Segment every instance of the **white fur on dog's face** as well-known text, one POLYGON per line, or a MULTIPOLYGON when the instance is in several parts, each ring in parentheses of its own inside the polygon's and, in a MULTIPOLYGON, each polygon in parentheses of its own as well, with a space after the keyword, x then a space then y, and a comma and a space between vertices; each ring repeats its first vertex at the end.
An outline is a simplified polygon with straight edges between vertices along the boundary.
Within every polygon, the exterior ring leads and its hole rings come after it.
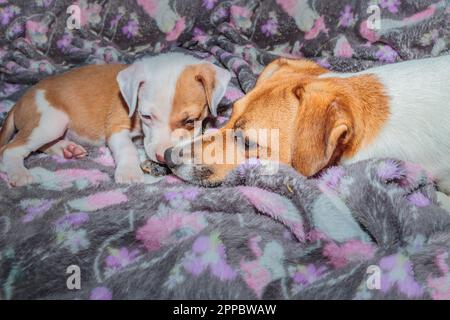
POLYGON ((212 64, 181 53, 172 53, 153 57, 145 58, 135 63, 119 73, 117 78, 122 95, 129 107, 130 116, 137 112, 142 121, 142 128, 144 135, 144 147, 149 158, 154 161, 163 162, 165 150, 177 144, 178 140, 175 131, 183 129, 193 137, 201 133, 186 124, 185 120, 202 121, 208 114, 208 108, 215 117, 218 105, 225 92, 231 77, 227 71, 212 64))
POLYGON ((170 83, 164 88, 163 86, 150 84, 150 82, 146 82, 141 86, 139 94, 138 111, 142 121, 142 128, 144 135, 144 147, 147 154, 151 160, 159 162, 157 155, 163 156, 165 150, 171 146, 171 131, 169 125, 169 120, 172 107, 172 103, 174 92, 174 86, 170 89, 170 83))

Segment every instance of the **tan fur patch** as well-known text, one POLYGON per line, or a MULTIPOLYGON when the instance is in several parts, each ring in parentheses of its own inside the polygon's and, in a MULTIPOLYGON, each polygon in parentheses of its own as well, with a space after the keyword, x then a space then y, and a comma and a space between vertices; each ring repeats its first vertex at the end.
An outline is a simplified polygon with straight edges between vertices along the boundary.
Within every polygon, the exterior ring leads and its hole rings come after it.
POLYGON ((45 79, 38 84, 35 88, 45 90, 46 94, 45 97, 52 106, 65 112, 69 115, 70 121, 68 130, 73 132, 77 135, 93 142, 106 139, 112 134, 125 129, 132 131, 137 121, 128 117, 128 108, 126 104, 122 99, 116 77, 119 72, 127 67, 126 65, 115 64, 111 65, 92 65, 79 68, 70 71, 64 74, 45 79))
POLYGON ((40 117, 40 113, 38 112, 35 100, 36 89, 32 88, 26 92, 22 98, 18 101, 10 112, 14 112, 14 124, 15 128, 19 131, 11 142, 1 149, 0 156, 6 148, 12 148, 16 147, 21 146, 27 143, 29 137, 34 129, 39 125, 40 117))

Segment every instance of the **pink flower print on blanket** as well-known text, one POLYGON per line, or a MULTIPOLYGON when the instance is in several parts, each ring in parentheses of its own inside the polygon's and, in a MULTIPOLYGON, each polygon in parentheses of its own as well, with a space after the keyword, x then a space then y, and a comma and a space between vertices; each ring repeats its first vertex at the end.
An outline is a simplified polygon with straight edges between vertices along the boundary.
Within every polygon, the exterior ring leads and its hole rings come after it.
POLYGON ((328 35, 329 30, 326 26, 324 18, 324 16, 319 16, 321 17, 318 17, 314 24, 313 28, 305 34, 305 40, 312 40, 317 38, 321 33, 326 33, 324 34, 328 35))
POLYGON ((95 25, 99 24, 102 20, 101 14, 102 8, 102 6, 96 2, 90 3, 86 0, 79 0, 74 2, 74 4, 79 6, 81 15, 80 20, 81 27, 87 26, 88 24, 91 25, 95 25))
POLYGON ((437 255, 435 259, 435 263, 438 268, 441 275, 436 277, 430 275, 427 279, 427 283, 429 288, 430 293, 433 299, 438 300, 450 300, 450 277, 449 266, 446 261, 449 261, 449 252, 442 252, 437 255))
POLYGON ((80 228, 89 221, 89 215, 84 212, 77 212, 75 213, 70 213, 63 216, 54 222, 54 225, 56 233, 56 238, 57 244, 65 248, 74 254, 89 247, 90 243, 86 229, 80 228))
POLYGON ((387 9, 388 9, 389 12, 393 13, 397 13, 398 11, 398 7, 400 6, 401 2, 400 0, 379 0, 379 3, 382 8, 387 9))
POLYGON ((349 27, 354 25, 356 20, 354 14, 353 10, 351 5, 346 5, 342 11, 340 13, 341 16, 340 16, 338 24, 338 27, 349 27))
POLYGON ((47 43, 48 41, 47 32, 48 34, 49 29, 48 25, 44 22, 38 22, 30 20, 29 19, 26 23, 26 39, 31 43, 38 45, 43 45, 47 43))
POLYGON ((301 265, 294 267, 290 268, 290 273, 293 281, 292 290, 292 294, 297 294, 301 290, 307 287, 319 279, 325 274, 327 270, 327 266, 317 266, 313 263, 306 265, 301 265))
POLYGON ((275 12, 270 12, 269 14, 269 18, 266 22, 262 24, 261 29, 262 33, 267 37, 271 37, 275 35, 279 35, 280 34, 278 30, 279 26, 279 24, 275 12))
POLYGON ((115 190, 111 191, 101 192, 89 196, 73 200, 68 202, 68 205, 72 208, 77 210, 90 212, 98 210, 112 206, 117 205, 124 203, 128 201, 128 197, 119 190, 115 190))
POLYGON ((197 238, 193 244, 191 251, 184 256, 182 264, 183 264, 185 270, 195 276, 199 276, 200 275, 208 270, 216 277, 222 281, 228 281, 233 280, 237 277, 237 273, 235 269, 227 263, 227 257, 225 252, 225 248, 219 237, 219 233, 213 233, 208 236, 201 236, 197 238))
POLYGON ((345 170, 341 167, 337 166, 333 167, 331 167, 321 174, 318 185, 321 191, 325 193, 332 194, 338 194, 339 192, 339 188, 341 181, 345 174, 345 170))
POLYGON ((175 212, 161 217, 157 216, 153 216, 147 220, 146 224, 138 229, 136 234, 136 238, 144 243, 144 245, 148 251, 155 251, 168 244, 179 243, 197 234, 207 226, 207 222, 203 214, 199 213, 175 212))
POLYGON ((42 217, 52 206, 55 200, 39 199, 26 199, 21 201, 19 205, 21 209, 25 210, 26 214, 22 218, 22 222, 26 223, 28 222, 32 222, 34 219, 42 217))
POLYGON ((209 10, 213 9, 216 4, 218 0, 202 0, 202 6, 208 10, 209 10))
POLYGON ((400 292, 404 294, 409 298, 418 298, 422 296, 424 292, 424 290, 420 284, 415 281, 412 267, 412 263, 409 258, 401 253, 397 253, 383 258, 380 260, 379 265, 382 271, 381 280, 381 291, 385 293, 396 288, 400 292))
POLYGON ((149 16, 154 17, 157 15, 158 11, 158 1, 156 0, 137 0, 137 2, 144 10, 149 16))
POLYGON ((370 259, 374 256, 376 250, 375 246, 369 243, 365 243, 359 240, 350 240, 340 245, 333 242, 326 244, 323 250, 323 256, 328 258, 330 264, 336 268, 340 268, 345 266, 349 263, 354 262, 361 262, 370 259))
POLYGON ((30 171, 35 179, 41 186, 43 188, 47 190, 52 190, 59 191, 74 187, 80 190, 91 186, 96 187, 100 185, 101 183, 110 181, 110 178, 107 174, 95 169, 94 170, 78 169, 64 169, 53 172, 41 167, 34 167, 30 171))
POLYGON ((380 47, 376 54, 376 58, 381 61, 384 62, 388 63, 392 63, 396 61, 398 57, 398 53, 391 47, 387 45, 384 45, 380 47))
POLYGON ((58 219, 54 224, 57 231, 64 231, 70 229, 75 229, 79 227, 85 223, 89 221, 89 216, 87 213, 81 212, 76 212, 78 213, 73 213, 67 214, 58 219))
POLYGON ((11 5, 4 7, 0 8, 0 24, 3 26, 5 26, 9 24, 15 17, 21 13, 21 11, 20 7, 12 5, 11 5))
POLYGON ((138 249, 131 250, 125 247, 118 248, 120 249, 114 248, 108 248, 109 255, 105 258, 105 264, 106 274, 112 274, 121 269, 124 268, 132 263, 136 260, 140 253, 138 249))
POLYGON ((89 300, 112 300, 113 295, 112 294, 112 293, 108 288, 104 287, 97 287, 93 289, 90 294, 89 300))
POLYGON ((177 190, 173 190, 167 191, 164 195, 164 196, 167 201, 171 201, 184 199, 187 200, 192 201, 196 199, 199 193, 199 189, 194 187, 195 188, 190 188, 177 190))
POLYGON ((177 40, 186 27, 186 17, 180 17, 176 11, 174 11, 169 0, 137 0, 138 5, 140 5, 149 16, 154 19, 159 30, 166 34, 166 41, 173 41, 177 40))
POLYGON ((317 29, 313 32, 316 36, 318 35, 317 28, 317 23, 314 27, 315 22, 318 17, 318 13, 314 9, 310 7, 308 0, 276 0, 276 2, 281 8, 285 12, 294 19, 297 26, 300 30, 304 32, 309 32, 313 29, 317 29))
POLYGON ((38 5, 38 6, 47 8, 50 7, 50 6, 53 2, 53 0, 35 0, 36 5, 38 5))
POLYGON ((255 187, 241 186, 237 188, 250 202, 260 212, 284 224, 296 237, 301 242, 305 241, 305 234, 303 220, 297 209, 292 203, 291 201, 277 194, 255 187))
POLYGON ((230 8, 230 18, 231 24, 239 29, 243 30, 247 30, 248 29, 252 26, 252 22, 251 17, 252 19, 253 14, 252 10, 249 10, 248 8, 240 6, 232 5, 230 8))
POLYGON ((265 288, 270 282, 284 277, 286 272, 283 265, 284 253, 283 247, 277 241, 272 241, 266 244, 262 251, 259 244, 261 240, 261 236, 255 236, 250 238, 248 246, 257 259, 248 261, 246 260, 241 260, 240 265, 242 272, 242 276, 244 280, 249 287, 255 293, 258 298, 262 296, 265 288))
POLYGON ((185 29, 186 27, 186 17, 181 17, 181 18, 177 20, 173 29, 168 33, 167 32, 166 39, 168 41, 176 41, 185 29))
POLYGON ((113 167, 115 166, 115 162, 111 152, 109 148, 105 147, 100 147, 99 150, 99 156, 92 160, 106 167, 113 167))
POLYGON ((345 36, 341 36, 338 40, 335 47, 334 52, 335 57, 350 58, 354 55, 354 51, 350 44, 345 36))

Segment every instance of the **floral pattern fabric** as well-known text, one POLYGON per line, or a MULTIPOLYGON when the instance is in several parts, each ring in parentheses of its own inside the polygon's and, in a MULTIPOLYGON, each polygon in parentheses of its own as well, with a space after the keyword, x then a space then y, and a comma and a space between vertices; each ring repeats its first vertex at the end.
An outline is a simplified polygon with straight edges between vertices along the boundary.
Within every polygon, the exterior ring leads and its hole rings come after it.
MULTIPOLYGON (((165 298, 266 299, 450 299, 450 216, 437 202, 433 182, 423 170, 412 164, 386 159, 376 159, 351 165, 331 168, 315 179, 306 179, 285 166, 272 176, 262 175, 264 165, 253 162, 242 165, 229 175, 225 183, 217 188, 203 188, 184 183, 172 174, 158 179, 147 175, 147 185, 123 186, 113 182, 114 163, 108 148, 91 148, 88 159, 77 161, 35 154, 25 161, 37 183, 25 188, 10 188, 4 173, 0 172, 0 299, 161 299, 165 298), (67 267, 80 266, 81 289, 69 289, 67 267), (368 285, 373 267, 381 275, 375 287, 368 285)), ((216 123, 219 127, 227 120, 232 103, 252 88, 262 67, 277 57, 308 58, 337 71, 355 71, 381 64, 449 54, 449 6, 446 0, 357 1, 353 0, 196 0, 192 1, 170 0, 0 0, 0 119, 28 87, 44 77, 81 65, 95 63, 131 62, 144 55, 176 50, 195 55, 226 67, 234 74, 216 123), (66 10, 74 3, 80 10, 80 29, 69 30, 66 26, 71 13, 66 10)))

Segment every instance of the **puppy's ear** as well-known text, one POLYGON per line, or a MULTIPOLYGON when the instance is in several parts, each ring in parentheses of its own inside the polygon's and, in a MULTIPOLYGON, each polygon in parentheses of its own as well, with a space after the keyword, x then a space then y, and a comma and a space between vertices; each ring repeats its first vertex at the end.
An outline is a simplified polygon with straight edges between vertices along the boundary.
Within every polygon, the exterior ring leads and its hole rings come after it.
POLYGON ((299 112, 297 122, 296 134, 294 141, 292 160, 292 166, 298 171, 308 177, 314 175, 327 166, 335 164, 349 145, 353 137, 353 121, 351 113, 347 111, 345 106, 341 104, 339 100, 333 100, 325 105, 321 104, 327 100, 320 97, 313 98, 310 94, 300 91, 296 91, 297 94, 302 94, 305 100, 301 104, 300 108, 308 108, 307 112, 299 112))
POLYGON ((137 106, 138 100, 138 96, 139 90, 141 86, 145 81, 145 75, 143 70, 138 64, 133 64, 128 67, 120 72, 118 74, 116 79, 119 85, 120 91, 124 99, 128 106, 129 110, 129 117, 132 117, 135 112, 137 106))
POLYGON ((305 75, 314 76, 322 74, 327 72, 327 70, 323 68, 315 62, 303 59, 298 59, 300 60, 292 59, 280 58, 270 63, 263 71, 258 78, 256 85, 257 86, 261 84, 265 81, 269 79, 277 73, 281 71, 290 72, 294 72, 305 75))
POLYGON ((217 112, 218 106, 225 93, 231 78, 230 72, 220 67, 218 67, 210 63, 201 65, 198 73, 195 78, 195 79, 201 83, 205 91, 206 96, 209 109, 213 117, 217 117, 217 112))

